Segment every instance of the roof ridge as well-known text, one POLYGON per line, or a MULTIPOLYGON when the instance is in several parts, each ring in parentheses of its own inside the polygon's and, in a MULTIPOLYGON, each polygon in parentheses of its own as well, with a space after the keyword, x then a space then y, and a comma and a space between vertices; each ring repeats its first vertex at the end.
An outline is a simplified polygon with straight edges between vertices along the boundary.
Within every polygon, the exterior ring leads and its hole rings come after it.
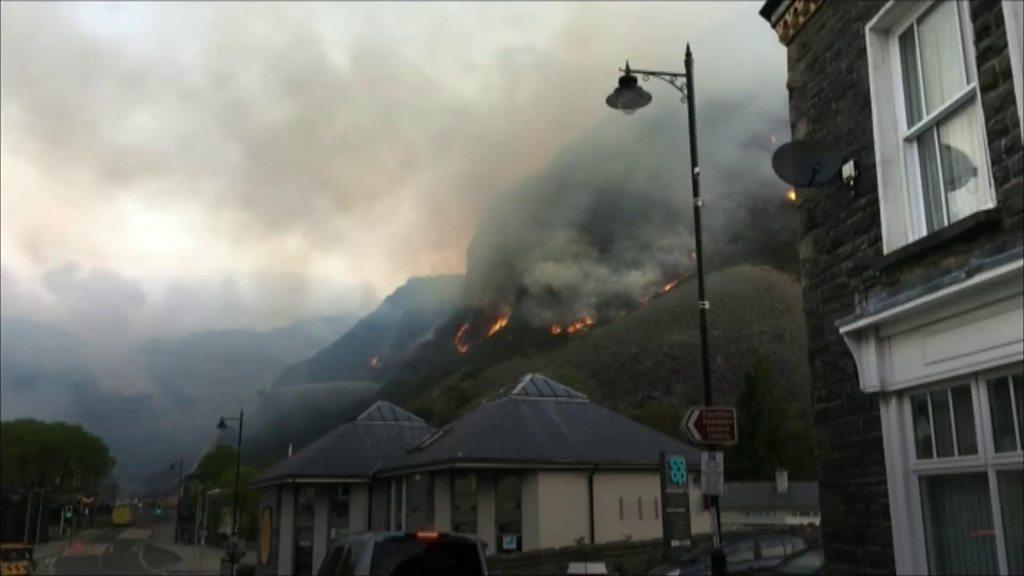
POLYGON ((357 422, 420 423, 424 422, 422 418, 385 400, 377 400, 353 420, 357 422))
POLYGON ((548 399, 579 400, 588 401, 588 397, 579 391, 539 373, 529 373, 524 375, 510 393, 508 397, 542 399, 548 399))

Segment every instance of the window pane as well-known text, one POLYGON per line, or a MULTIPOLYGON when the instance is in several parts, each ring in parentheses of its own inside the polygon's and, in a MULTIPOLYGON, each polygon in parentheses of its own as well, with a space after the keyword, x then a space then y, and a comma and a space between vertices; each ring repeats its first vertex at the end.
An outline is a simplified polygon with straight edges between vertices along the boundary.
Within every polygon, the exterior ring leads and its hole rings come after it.
POLYGON ((760 542, 761 550, 761 554, 762 558, 780 558, 786 555, 785 545, 782 541, 772 540, 763 540, 760 542))
POLYGON ((921 478, 921 494, 930 571, 934 574, 993 574, 998 571, 994 525, 987 477, 985 473, 937 476, 926 476, 921 478))
POLYGON ((935 129, 929 129, 918 138, 917 145, 920 164, 921 184, 926 219, 927 231, 931 232, 946 225, 947 221, 941 186, 935 129))
POLYGON ((981 143, 977 109, 975 102, 962 107, 950 117, 943 121, 938 127, 940 146, 943 185, 946 195, 948 222, 954 222, 986 207, 988 203, 987 184, 979 168, 983 163, 984 153, 981 143))
POLYGON ((1024 374, 1019 373, 1012 376, 1013 390, 1015 399, 1016 413, 1018 425, 1018 434, 1019 446, 1024 446, 1024 374))
POLYGON ((901 36, 899 41, 905 103, 908 128, 917 124, 921 118, 921 100, 920 81, 916 50, 915 28, 911 26, 901 36))
POLYGON ((1009 385, 1009 378, 1005 376, 988 380, 989 403, 992 423, 992 431, 996 452, 1014 451, 1017 447, 1016 442, 1009 385))
POLYGON ((951 2, 938 2, 918 23, 918 39, 920 47, 921 64, 927 113, 931 113, 950 100, 967 85, 963 65, 963 47, 960 35, 960 25, 955 4, 951 2))
POLYGON ((522 530, 521 499, 521 481, 519 475, 508 475, 500 478, 497 483, 495 500, 496 504, 495 518, 498 543, 498 550, 503 552, 521 550, 522 530))
POLYGON ((958 450, 960 455, 977 455, 977 438, 974 420, 973 406, 970 388, 969 386, 958 386, 951 389, 957 438, 958 450))
POLYGON ((476 479, 474 474, 454 475, 452 487, 452 528, 455 533, 477 534, 477 508, 476 479))
POLYGON ((951 457, 955 455, 953 447, 952 426, 948 401, 948 390, 934 391, 930 394, 932 406, 932 413, 934 426, 936 454, 937 457, 951 457))
POLYGON ((1011 574, 1024 574, 1024 529, 1022 525, 1024 521, 1024 480, 1024 471, 1015 470, 1013 471, 999 471, 997 474, 1003 522, 1003 527, 1009 572, 1011 574))
POLYGON ((349 520, 349 488, 346 486, 338 486, 330 488, 330 502, 329 533, 328 537, 331 543, 350 531, 349 520))
POLYGON ((727 559, 727 563, 732 564, 740 562, 749 562, 755 559, 754 540, 742 540, 726 546, 725 552, 727 559))
POLYGON ((912 398, 912 405, 916 451, 918 459, 930 459, 933 457, 932 448, 932 441, 928 408, 928 401, 926 395, 914 395, 912 398))

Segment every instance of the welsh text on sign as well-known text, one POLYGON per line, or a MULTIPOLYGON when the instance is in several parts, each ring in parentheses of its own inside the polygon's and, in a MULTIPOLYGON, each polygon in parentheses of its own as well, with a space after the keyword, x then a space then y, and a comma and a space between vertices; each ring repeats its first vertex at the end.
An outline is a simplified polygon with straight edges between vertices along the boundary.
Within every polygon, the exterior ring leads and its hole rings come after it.
POLYGON ((728 445, 735 444, 737 440, 736 412, 734 408, 728 407, 698 407, 689 410, 683 422, 683 429, 694 443, 710 445, 728 445))

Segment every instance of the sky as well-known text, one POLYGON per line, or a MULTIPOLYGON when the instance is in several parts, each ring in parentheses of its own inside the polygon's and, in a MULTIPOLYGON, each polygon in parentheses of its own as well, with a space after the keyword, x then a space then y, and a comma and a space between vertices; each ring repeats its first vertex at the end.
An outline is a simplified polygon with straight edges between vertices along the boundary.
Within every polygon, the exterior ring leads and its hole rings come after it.
MULTIPOLYGON (((698 103, 742 95, 752 111, 786 116, 785 52, 754 2, 612 3, 288 3, 3 3, 0 39, 0 314, 27 318, 107 339, 126 341, 209 328, 268 328, 311 316, 367 310, 411 276, 465 271, 467 246, 488 210, 601 124, 625 121, 603 104, 626 58, 636 67, 679 70, 687 41, 695 51, 698 103)), ((667 121, 679 121, 682 109, 670 87, 647 85, 667 121)))

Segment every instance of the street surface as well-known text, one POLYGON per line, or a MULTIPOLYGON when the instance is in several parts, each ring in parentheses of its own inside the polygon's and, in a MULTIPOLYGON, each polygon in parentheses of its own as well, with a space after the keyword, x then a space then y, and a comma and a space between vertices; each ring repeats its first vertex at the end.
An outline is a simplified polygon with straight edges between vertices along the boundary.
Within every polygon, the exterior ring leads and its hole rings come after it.
POLYGON ((74 536, 68 546, 57 556, 39 561, 39 573, 76 575, 99 574, 164 574, 161 568, 176 564, 180 559, 175 553, 153 546, 155 529, 164 528, 174 520, 170 515, 158 518, 151 509, 139 509, 135 526, 99 528, 84 530, 74 536))

